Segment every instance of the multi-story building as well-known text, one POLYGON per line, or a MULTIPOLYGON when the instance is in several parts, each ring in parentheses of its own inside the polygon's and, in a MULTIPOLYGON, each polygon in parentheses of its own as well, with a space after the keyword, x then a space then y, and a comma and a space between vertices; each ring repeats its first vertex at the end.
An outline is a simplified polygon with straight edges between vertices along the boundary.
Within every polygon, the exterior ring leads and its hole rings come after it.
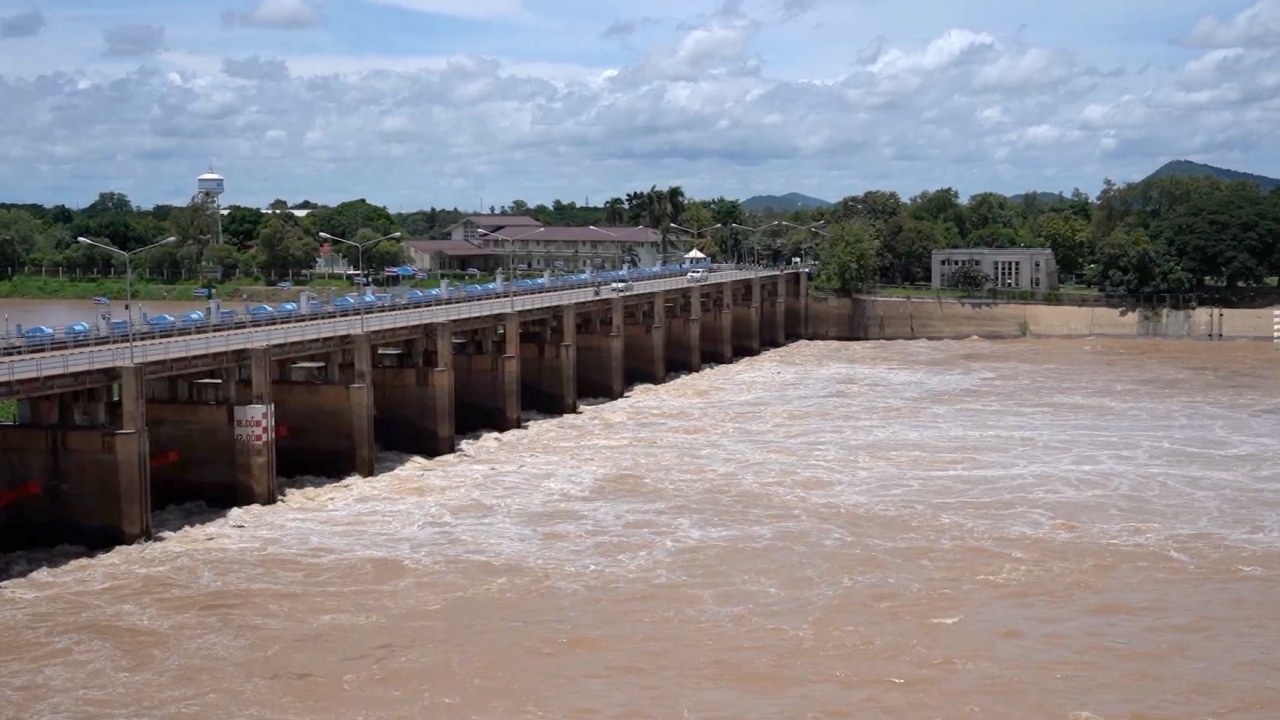
POLYGON ((443 232, 452 240, 476 241, 484 237, 480 231, 498 232, 508 229, 518 235, 522 229, 530 229, 541 227, 542 223, 532 217, 515 215, 474 215, 466 218, 446 228, 443 232))
MULTIPOLYGON (((500 256, 502 267, 514 266, 529 271, 552 270, 583 271, 588 268, 614 269, 629 265, 635 267, 651 267, 658 263, 661 246, 661 235, 655 230, 643 227, 613 228, 546 226, 527 216, 480 215, 467 218, 445 229, 450 239, 442 242, 465 242, 500 256)), ((674 237, 669 240, 668 262, 677 262, 681 245, 688 243, 688 238, 674 237)))
POLYGON ((1045 248, 965 248, 932 251, 931 286, 936 289, 952 286, 950 274, 960 267, 975 266, 992 278, 994 287, 1005 289, 1040 290, 1057 290, 1059 286, 1057 269, 1052 250, 1045 248))
POLYGON ((445 239, 441 240, 408 240, 404 244, 408 251, 410 264, 424 272, 462 272, 473 270, 489 274, 499 269, 502 265, 502 257, 487 248, 482 247, 475 242, 464 240, 445 239))

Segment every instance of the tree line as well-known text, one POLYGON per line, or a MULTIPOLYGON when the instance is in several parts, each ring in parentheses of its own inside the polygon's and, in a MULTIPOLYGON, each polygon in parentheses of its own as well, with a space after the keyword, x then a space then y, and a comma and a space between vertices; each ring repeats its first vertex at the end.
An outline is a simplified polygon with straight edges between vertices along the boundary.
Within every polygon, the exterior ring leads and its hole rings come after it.
MULTIPOLYGON (((484 210, 492 214, 528 215, 548 225, 619 227, 646 226, 659 230, 666 251, 686 251, 691 244, 717 260, 779 264, 798 258, 818 263, 817 284, 831 291, 855 291, 878 285, 924 284, 930 282, 930 256, 937 249, 977 247, 1049 247, 1054 253, 1063 282, 1128 293, 1186 293, 1216 287, 1231 289, 1263 284, 1280 273, 1280 188, 1264 194, 1254 183, 1206 176, 1164 176, 1122 185, 1106 180, 1095 198, 1077 189, 1069 194, 1032 192, 1012 197, 986 191, 964 198, 952 187, 924 191, 905 199, 893 191, 871 190, 821 208, 755 212, 730 198, 692 199, 679 186, 638 189, 595 206, 560 200, 532 206, 520 199, 484 210)), ((239 273, 278 280, 312 268, 323 251, 356 264, 356 248, 342 243, 322 250, 321 233, 362 243, 399 232, 404 239, 436 237, 472 212, 437 208, 395 214, 362 198, 332 206, 276 200, 265 210, 233 205, 222 218, 219 244, 216 212, 207 198, 195 195, 187 205, 134 206, 123 193, 103 192, 85 208, 0 203, 0 264, 9 274, 56 267, 87 274, 104 274, 123 265, 118 257, 76 242, 81 235, 130 252, 172 235, 177 241, 137 256, 134 266, 152 276, 189 277, 239 273), (287 209, 310 211, 301 218, 287 209)), ((372 268, 401 264, 408 258, 401 240, 388 238, 364 250, 365 265, 372 268)))

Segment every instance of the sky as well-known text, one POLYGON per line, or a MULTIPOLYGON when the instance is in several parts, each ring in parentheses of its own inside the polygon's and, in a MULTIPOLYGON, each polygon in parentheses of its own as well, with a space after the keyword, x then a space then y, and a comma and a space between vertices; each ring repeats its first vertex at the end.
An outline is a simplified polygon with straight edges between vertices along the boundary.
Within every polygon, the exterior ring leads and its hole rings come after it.
POLYGON ((84 205, 106 190, 128 193, 137 205, 186 202, 209 167, 226 177, 225 203, 263 207, 275 198, 333 203, 361 197, 399 212, 428 207, 485 209, 514 201, 594 203, 652 185, 681 185, 691 198, 799 192, 830 200, 878 188, 913 193, 951 185, 962 193, 1098 190, 1104 178, 1135 181, 1171 159, 1189 159, 1275 177, 1280 169, 1280 0, 1074 0, 1068 4, 1003 0, 286 0, 0 0, 0 201, 84 205))

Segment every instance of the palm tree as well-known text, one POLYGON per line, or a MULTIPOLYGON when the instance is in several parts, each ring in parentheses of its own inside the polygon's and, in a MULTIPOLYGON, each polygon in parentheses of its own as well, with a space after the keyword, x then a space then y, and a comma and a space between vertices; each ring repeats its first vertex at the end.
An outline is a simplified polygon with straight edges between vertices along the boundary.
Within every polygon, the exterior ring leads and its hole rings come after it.
POLYGON ((625 203, 627 207, 627 219, 628 223, 638 223, 648 216, 649 212, 649 199, 646 193, 639 191, 628 192, 625 198, 625 203))
POLYGON ((682 224, 683 217, 687 206, 687 197, 681 186, 670 186, 666 191, 666 196, 669 209, 669 213, 668 222, 675 224, 682 224))
POLYGON ((654 184, 647 193, 648 225, 660 232, 660 257, 664 262, 669 248, 669 234, 671 219, 671 205, 666 190, 660 190, 654 184))
POLYGON ((704 231, 695 237, 693 247, 708 257, 715 255, 717 251, 717 241, 711 237, 710 234, 704 231))
POLYGON ((621 197, 614 197, 606 202, 604 208, 604 221, 606 225, 615 227, 621 225, 625 218, 626 210, 626 203, 621 197))

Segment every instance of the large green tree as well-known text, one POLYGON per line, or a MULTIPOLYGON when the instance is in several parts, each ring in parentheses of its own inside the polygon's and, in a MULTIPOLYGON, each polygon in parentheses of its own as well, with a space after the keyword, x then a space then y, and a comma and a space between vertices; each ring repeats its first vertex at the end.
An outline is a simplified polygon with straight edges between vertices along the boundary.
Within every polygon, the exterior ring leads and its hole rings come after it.
POLYGON ((879 246, 872 224, 862 220, 849 220, 830 226, 829 234, 821 252, 819 270, 815 282, 818 288, 833 292, 849 293, 865 289, 875 284, 878 278, 879 262, 879 246))

